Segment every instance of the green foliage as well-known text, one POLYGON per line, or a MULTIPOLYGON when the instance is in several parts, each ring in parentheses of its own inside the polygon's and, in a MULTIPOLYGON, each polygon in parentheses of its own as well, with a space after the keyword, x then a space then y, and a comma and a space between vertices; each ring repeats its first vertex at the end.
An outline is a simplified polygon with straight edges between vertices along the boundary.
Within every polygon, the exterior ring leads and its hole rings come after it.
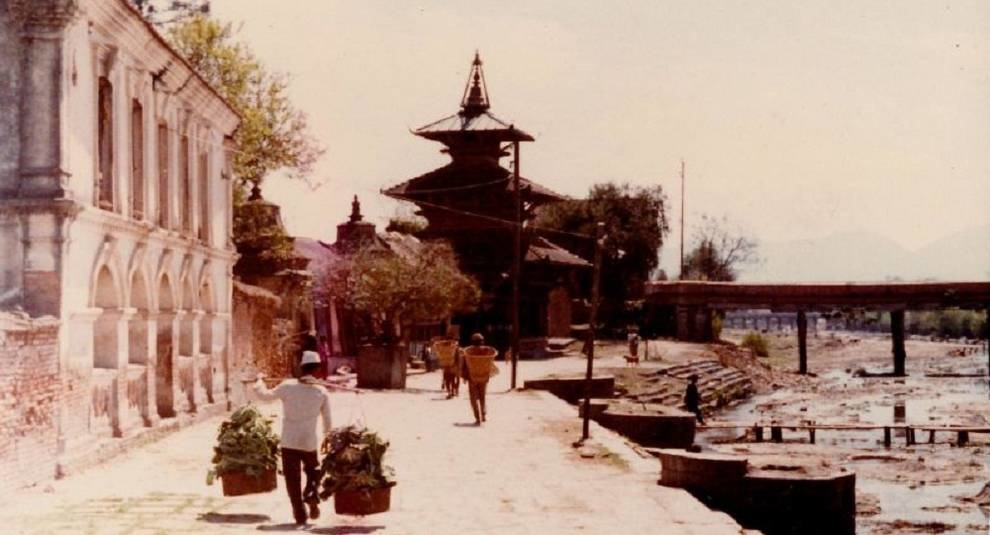
POLYGON ((391 232, 399 232, 405 234, 415 235, 425 230, 428 223, 425 218, 417 216, 410 217, 396 216, 390 219, 385 230, 391 232))
POLYGON ((383 458, 390 444, 382 439, 375 433, 352 425, 343 428, 335 429, 322 445, 322 451, 325 455, 321 466, 322 488, 320 492, 321 499, 326 500, 336 492, 342 490, 367 490, 395 485, 392 469, 383 464, 383 458))
POLYGON ((219 22, 201 14, 196 14, 171 27, 167 33, 169 41, 200 75, 217 90, 242 118, 234 137, 238 149, 233 156, 233 168, 236 178, 246 184, 260 184, 267 175, 279 169, 289 170, 289 176, 303 177, 309 174, 323 150, 309 134, 306 115, 294 108, 289 99, 287 76, 267 70, 244 43, 236 42, 232 24, 219 22))
POLYGON ((213 468, 207 473, 207 484, 212 484, 215 479, 229 472, 243 472, 256 477, 265 471, 277 468, 279 438, 272 429, 270 419, 263 417, 256 407, 248 405, 234 412, 229 419, 221 424, 212 460, 213 468))
MULTIPOLYGON (((261 260, 272 267, 272 271, 276 271, 281 268, 283 263, 293 257, 293 242, 282 226, 273 222, 266 203, 246 202, 236 202, 232 228, 233 240, 239 253, 252 261, 261 260)), ((242 188, 235 188, 235 199, 243 198, 242 188)))
POLYGON ((324 276, 320 290, 328 296, 339 298, 345 308, 371 316, 378 328, 378 335, 388 341, 396 335, 395 329, 403 324, 442 320, 454 313, 464 313, 473 311, 480 299, 480 290, 475 280, 460 271, 452 248, 444 242, 423 243, 420 250, 408 256, 401 256, 392 252, 371 247, 360 250, 335 266, 333 270, 324 276))
POLYGON ((944 338, 978 338, 986 335, 987 323, 986 312, 980 311, 960 310, 951 309, 947 310, 925 311, 920 312, 910 311, 906 314, 906 329, 907 333, 929 336, 936 336, 944 338))
POLYGON ((733 281, 738 277, 738 270, 741 265, 756 262, 758 258, 756 252, 757 246, 756 242, 742 235, 740 231, 731 229, 727 218, 718 219, 703 215, 701 226, 695 231, 694 248, 685 255, 684 280, 733 281))
POLYGON ((769 353, 768 343, 767 339, 760 334, 752 331, 745 335, 740 345, 742 347, 750 349, 755 356, 768 357, 769 353))
MULTIPOLYGON (((659 251, 669 230, 665 209, 666 197, 661 186, 641 187, 609 182, 593 185, 586 200, 572 200, 552 204, 542 208, 535 222, 536 226, 572 233, 595 236, 597 222, 604 222, 606 238, 603 245, 603 257, 601 271, 601 287, 603 318, 624 310, 624 301, 642 298, 645 281, 649 280, 650 274, 659 264, 659 251)), ((594 240, 570 238, 566 235, 550 233, 550 238, 589 260, 594 256, 594 240)), ((590 276, 585 290, 590 295, 590 276)))

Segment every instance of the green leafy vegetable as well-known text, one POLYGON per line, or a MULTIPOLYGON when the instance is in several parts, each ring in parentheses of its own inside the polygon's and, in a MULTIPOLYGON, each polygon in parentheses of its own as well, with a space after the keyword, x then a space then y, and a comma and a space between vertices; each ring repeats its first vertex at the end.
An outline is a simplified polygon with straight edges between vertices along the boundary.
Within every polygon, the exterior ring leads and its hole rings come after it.
POLYGON ((325 455, 321 466, 322 482, 321 499, 327 499, 339 490, 364 490, 394 486, 392 468, 383 465, 383 458, 389 444, 373 432, 353 426, 348 426, 333 431, 323 444, 322 451, 325 455))
POLYGON ((279 439, 272 428, 272 420, 263 416, 255 406, 248 405, 235 411, 228 420, 223 422, 220 427, 212 460, 213 468, 207 473, 207 484, 212 484, 215 479, 229 472, 243 472, 251 476, 259 476, 265 471, 277 468, 279 439))

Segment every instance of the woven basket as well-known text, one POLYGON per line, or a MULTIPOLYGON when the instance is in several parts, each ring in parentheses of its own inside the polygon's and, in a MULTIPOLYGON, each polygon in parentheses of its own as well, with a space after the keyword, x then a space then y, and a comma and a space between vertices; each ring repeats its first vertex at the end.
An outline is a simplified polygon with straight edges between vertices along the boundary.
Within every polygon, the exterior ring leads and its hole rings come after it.
POLYGON ((222 481, 223 493, 226 496, 238 496, 247 494, 264 493, 277 489, 276 469, 270 469, 263 472, 258 476, 251 476, 244 472, 226 472, 220 476, 222 481))
POLYGON ((454 340, 437 340, 433 342, 433 347, 438 357, 439 366, 446 368, 451 367, 455 365, 455 355, 457 347, 457 342, 454 340))
POLYGON ((487 346, 472 346, 464 349, 463 351, 468 369, 470 380, 474 382, 487 382, 491 375, 491 371, 494 365, 494 359, 498 352, 494 348, 487 346))

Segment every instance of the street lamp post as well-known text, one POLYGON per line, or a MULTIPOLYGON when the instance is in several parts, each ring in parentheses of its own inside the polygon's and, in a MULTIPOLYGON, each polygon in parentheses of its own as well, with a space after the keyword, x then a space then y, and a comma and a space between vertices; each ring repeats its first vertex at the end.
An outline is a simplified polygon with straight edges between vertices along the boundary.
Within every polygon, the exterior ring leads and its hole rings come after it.
POLYGON ((599 297, 599 288, 604 236, 604 222, 598 222, 596 226, 591 307, 588 334, 589 341, 588 346, 587 362, 583 408, 583 420, 582 441, 589 438, 590 398, 592 390, 593 363, 594 355, 595 328, 599 297))
POLYGON ((522 204, 521 200, 519 167, 520 163, 519 140, 514 140, 513 145, 514 152, 513 171, 513 185, 515 208, 514 241, 512 272, 512 309, 511 372, 510 389, 514 390, 516 386, 520 339, 520 321, 519 316, 520 296, 521 257, 522 204))

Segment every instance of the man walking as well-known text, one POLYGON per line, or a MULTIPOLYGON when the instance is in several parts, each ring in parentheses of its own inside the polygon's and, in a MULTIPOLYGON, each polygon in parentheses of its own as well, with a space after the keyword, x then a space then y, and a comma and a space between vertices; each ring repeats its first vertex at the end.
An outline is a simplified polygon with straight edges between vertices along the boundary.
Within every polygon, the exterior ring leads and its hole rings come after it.
POLYGON ((300 364, 300 376, 298 380, 285 380, 272 390, 267 389, 260 374, 253 389, 261 400, 281 399, 283 412, 281 440, 282 469, 296 524, 306 524, 307 514, 304 502, 309 506, 308 518, 315 519, 320 516, 318 495, 319 473, 317 453, 319 442, 316 430, 317 420, 322 417, 324 435, 331 432, 331 414, 329 393, 313 375, 321 369, 320 355, 316 351, 304 350, 300 364), (306 478, 305 489, 301 488, 301 472, 305 472, 306 478))
MULTIPOLYGON (((471 335, 471 345, 462 350, 462 366, 461 370, 462 376, 468 382, 469 392, 469 398, 476 425, 481 425, 486 419, 486 392, 488 380, 490 378, 491 370, 481 378, 481 376, 472 377, 468 363, 468 359, 471 355, 492 357, 498 353, 494 348, 484 345, 484 336, 478 332, 471 335)), ((488 365, 497 371, 493 362, 488 365)))
POLYGON ((689 383, 686 388, 684 400, 687 410, 695 414, 698 422, 703 425, 705 424, 700 407, 700 396, 697 384, 698 377, 696 374, 692 374, 689 378, 689 383))

